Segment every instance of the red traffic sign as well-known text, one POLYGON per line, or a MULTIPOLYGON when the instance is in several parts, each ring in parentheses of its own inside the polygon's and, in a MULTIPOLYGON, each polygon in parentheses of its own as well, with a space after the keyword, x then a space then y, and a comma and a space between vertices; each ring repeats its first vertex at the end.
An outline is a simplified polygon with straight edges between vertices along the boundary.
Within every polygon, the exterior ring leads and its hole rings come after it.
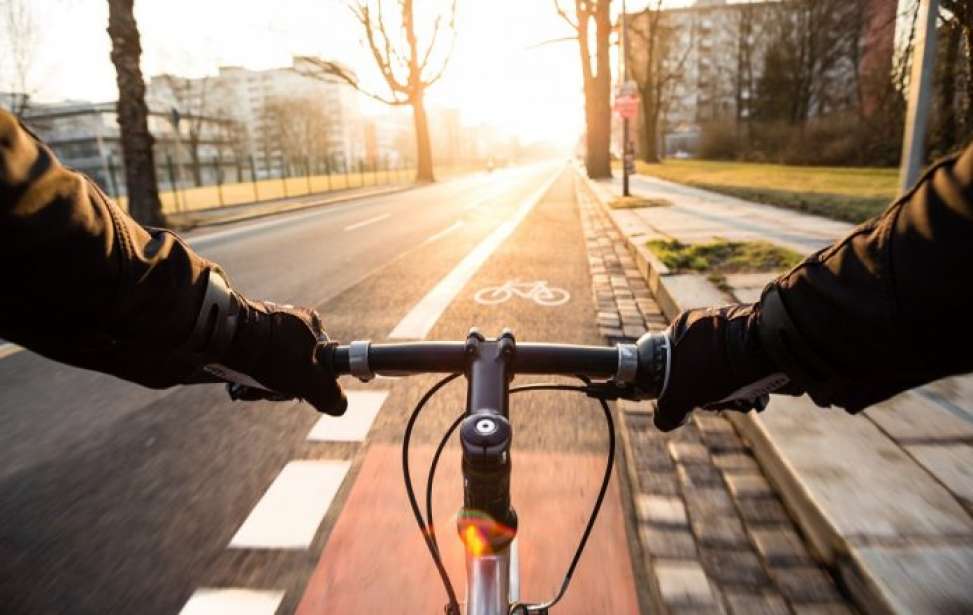
POLYGON ((622 118, 629 119, 635 118, 638 114, 638 106, 639 100, 637 96, 624 95, 615 98, 614 107, 615 112, 619 114, 622 118))

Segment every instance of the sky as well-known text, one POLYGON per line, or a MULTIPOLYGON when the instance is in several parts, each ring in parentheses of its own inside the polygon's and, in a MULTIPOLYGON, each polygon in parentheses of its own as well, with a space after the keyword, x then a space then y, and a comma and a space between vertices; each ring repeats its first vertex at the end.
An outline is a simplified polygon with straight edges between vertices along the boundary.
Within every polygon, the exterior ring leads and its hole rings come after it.
MULTIPOLYGON (((505 133, 518 135, 524 141, 574 142, 583 125, 583 99, 577 44, 573 41, 539 44, 570 35, 572 30, 556 15, 551 0, 458 0, 456 43, 446 74, 428 93, 429 105, 459 108, 465 124, 488 124, 505 133)), ((336 59, 354 68, 367 86, 383 93, 381 78, 363 41, 362 32, 342 0, 135 0, 135 11, 143 43, 142 71, 146 77, 165 72, 190 76, 214 75, 219 65, 238 65, 258 69, 289 65, 292 54, 311 54, 336 59)), ((37 28, 37 48, 29 80, 38 100, 76 99, 97 101, 112 100, 117 96, 107 28, 107 2, 103 0, 20 0, 29 3, 37 28)), ((417 20, 427 32, 433 14, 447 5, 447 0, 417 0, 417 20)), ((365 105, 366 114, 382 113, 379 103, 365 105)), ((639 0, 630 0, 628 9, 638 8, 639 0)), ((448 37, 439 43, 446 49, 448 37)))

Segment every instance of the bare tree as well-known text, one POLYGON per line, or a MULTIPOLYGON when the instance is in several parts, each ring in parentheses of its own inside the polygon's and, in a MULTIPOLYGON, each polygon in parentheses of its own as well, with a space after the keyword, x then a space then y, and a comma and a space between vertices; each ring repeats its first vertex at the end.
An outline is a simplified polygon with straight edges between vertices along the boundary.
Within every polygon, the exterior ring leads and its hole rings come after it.
POLYGON ((124 162, 129 211, 134 218, 142 224, 160 226, 165 224, 159 197, 153 151, 154 139, 148 129, 148 110, 145 100, 145 86, 140 67, 141 46, 138 28, 133 12, 134 0, 109 0, 109 22, 107 30, 112 43, 111 58, 116 70, 117 82, 119 93, 117 111, 124 162))
POLYGON ((685 63, 693 44, 691 40, 686 44, 680 45, 678 33, 666 22, 663 0, 656 0, 654 7, 650 6, 640 13, 629 18, 628 32, 637 44, 628 46, 626 61, 631 75, 638 86, 642 108, 641 129, 639 143, 640 158, 648 163, 660 161, 659 141, 674 86, 682 74, 685 63))
POLYGON ((585 100, 586 138, 586 168, 589 178, 611 177, 610 157, 611 115, 610 101, 611 93, 610 38, 612 27, 610 16, 610 0, 574 0, 574 18, 562 7, 559 0, 554 0, 555 9, 558 15, 574 29, 578 39, 585 100), (591 28, 594 24, 594 41, 591 40, 591 28))
POLYGON ((330 150, 328 140, 331 127, 331 120, 319 102, 313 98, 280 98, 269 101, 266 106, 266 125, 271 131, 284 159, 291 168, 309 168, 310 161, 329 159, 330 150))
POLYGON ((7 62, 0 64, 0 70, 8 71, 8 86, 11 96, 11 112, 20 117, 27 108, 31 94, 33 94, 31 75, 35 62, 38 43, 38 31, 29 3, 25 0, 3 0, 0 6, 2 13, 2 31, 5 42, 3 46, 7 62))
POLYGON ((184 143, 189 153, 191 170, 195 186, 203 186, 202 175, 201 146, 207 121, 211 121, 209 113, 213 97, 210 91, 213 87, 210 78, 191 79, 167 74, 153 77, 153 88, 157 80, 163 82, 174 106, 174 117, 178 118, 178 135, 185 135, 184 143))
POLYGON ((437 15, 433 22, 429 45, 423 51, 417 39, 413 0, 399 0, 399 27, 402 40, 393 41, 394 29, 386 24, 382 0, 356 0, 348 5, 363 30, 368 46, 389 91, 389 96, 367 90, 361 85, 357 76, 340 64, 314 58, 305 58, 303 73, 322 78, 336 76, 370 97, 392 106, 412 106, 417 153, 417 182, 434 182, 434 176, 429 125, 424 101, 426 90, 440 79, 446 70, 456 37, 455 19, 456 11, 456 0, 452 0, 448 12, 437 15), (433 71, 431 62, 436 55, 435 51, 440 33, 448 29, 452 35, 448 50, 439 62, 439 67, 433 71))

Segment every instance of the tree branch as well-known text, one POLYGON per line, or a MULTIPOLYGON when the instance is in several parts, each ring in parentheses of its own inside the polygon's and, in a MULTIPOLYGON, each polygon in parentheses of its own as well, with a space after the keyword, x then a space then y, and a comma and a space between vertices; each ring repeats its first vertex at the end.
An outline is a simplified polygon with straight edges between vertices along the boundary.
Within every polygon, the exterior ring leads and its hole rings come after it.
POLYGON ((579 23, 573 22, 564 9, 560 6, 560 0, 553 0, 554 5, 557 13, 561 18, 563 20, 575 30, 577 31, 579 28, 579 23))
POLYGON ((394 91, 392 98, 387 98, 363 88, 356 77, 348 73, 346 69, 334 62, 312 57, 305 57, 301 60, 316 67, 316 71, 298 71, 305 76, 325 81, 325 76, 333 76, 352 86, 356 90, 369 97, 391 106, 398 106, 410 104, 408 97, 398 97, 394 91))

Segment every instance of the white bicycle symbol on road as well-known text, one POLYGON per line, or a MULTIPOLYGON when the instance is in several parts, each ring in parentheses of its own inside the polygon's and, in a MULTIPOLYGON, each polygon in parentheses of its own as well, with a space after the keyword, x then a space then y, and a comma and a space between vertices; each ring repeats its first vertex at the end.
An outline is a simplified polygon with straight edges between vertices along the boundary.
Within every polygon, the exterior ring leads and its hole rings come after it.
POLYGON ((507 282, 501 286, 485 287, 476 292, 474 298, 476 302, 485 305, 493 305, 505 302, 515 296, 530 300, 542 306, 551 307, 562 305, 571 299, 569 292, 561 288, 549 287, 546 281, 520 282, 515 280, 507 282))

